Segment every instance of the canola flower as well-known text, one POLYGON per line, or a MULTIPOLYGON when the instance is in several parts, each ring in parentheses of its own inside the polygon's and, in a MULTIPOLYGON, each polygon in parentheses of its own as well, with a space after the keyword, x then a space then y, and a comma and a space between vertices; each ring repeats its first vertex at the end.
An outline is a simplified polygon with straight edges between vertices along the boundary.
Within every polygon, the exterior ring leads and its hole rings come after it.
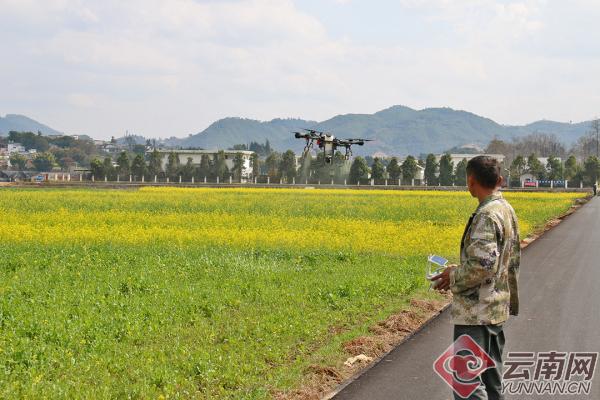
MULTIPOLYGON (((340 343, 368 333, 367 328, 402 308, 411 298, 427 296, 428 282, 423 278, 425 254, 435 253, 456 259, 464 223, 477 204, 467 193, 455 192, 270 189, 206 189, 148 188, 139 190, 11 189, 0 190, 0 306, 0 398, 86 398, 268 399, 278 391, 297 388, 310 365, 337 365, 347 358, 340 343)), ((518 214, 523 236, 551 218, 565 211, 580 194, 566 193, 506 193, 518 214)))
MULTIPOLYGON (((182 246, 220 246, 301 249, 321 248, 334 250, 408 255, 432 252, 446 254, 461 235, 465 219, 476 205, 476 201, 463 192, 425 192, 271 189, 203 189, 145 188, 138 191, 5 191, 0 199, 1 229, 11 242, 47 244, 66 243, 74 244, 103 243, 142 245, 170 243, 182 246)), ((509 193, 505 196, 511 201, 519 216, 523 236, 552 216, 567 208, 580 195, 571 193, 509 193)))

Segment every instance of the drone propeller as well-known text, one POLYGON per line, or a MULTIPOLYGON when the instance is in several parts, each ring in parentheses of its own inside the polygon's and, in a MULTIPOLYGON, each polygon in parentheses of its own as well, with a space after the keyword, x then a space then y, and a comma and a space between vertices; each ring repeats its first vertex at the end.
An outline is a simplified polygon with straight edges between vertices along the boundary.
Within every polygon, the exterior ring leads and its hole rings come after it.
POLYGON ((344 139, 339 141, 336 143, 340 145, 347 146, 356 145, 363 146, 365 142, 372 141, 374 140, 372 139, 344 139))

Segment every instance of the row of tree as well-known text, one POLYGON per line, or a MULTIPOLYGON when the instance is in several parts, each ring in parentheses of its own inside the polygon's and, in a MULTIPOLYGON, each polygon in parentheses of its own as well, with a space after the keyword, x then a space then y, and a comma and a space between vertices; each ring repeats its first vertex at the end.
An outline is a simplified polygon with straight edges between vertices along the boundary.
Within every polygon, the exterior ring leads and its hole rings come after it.
POLYGON ((439 162, 434 154, 429 154, 425 160, 417 160, 414 156, 410 155, 405 158, 401 164, 396 157, 391 157, 386 167, 380 158, 374 158, 370 168, 365 160, 361 157, 356 157, 353 162, 350 171, 349 179, 351 183, 355 183, 360 179, 365 179, 370 174, 372 180, 381 181, 387 179, 394 181, 400 180, 402 184, 411 184, 416 177, 419 167, 424 168, 424 183, 428 185, 441 185, 450 186, 453 184, 466 186, 466 159, 460 161, 455 167, 449 154, 445 154, 441 157, 439 162))
POLYGON ((167 161, 163 169, 163 153, 154 150, 145 158, 140 154, 135 155, 132 161, 130 153, 121 152, 115 161, 109 156, 102 160, 97 158, 91 161, 91 173, 98 179, 116 180, 118 175, 123 179, 128 179, 129 174, 139 180, 143 176, 152 180, 154 176, 178 180, 190 181, 193 176, 196 181, 206 178, 214 181, 217 177, 222 181, 232 178, 239 181, 243 174, 252 178, 259 175, 268 176, 273 182, 280 181, 290 183, 296 179, 320 180, 324 182, 332 180, 339 182, 346 180, 353 184, 370 176, 377 180, 389 179, 394 180, 402 179, 404 183, 410 184, 417 174, 419 162, 412 156, 407 157, 401 165, 396 157, 392 158, 385 167, 381 159, 375 158, 371 168, 363 157, 355 157, 351 167, 341 152, 336 152, 331 163, 326 163, 322 151, 315 157, 307 157, 301 160, 298 168, 296 155, 291 149, 281 153, 273 151, 262 161, 255 152, 250 161, 250 170, 246 171, 243 156, 240 152, 234 156, 232 169, 228 169, 224 151, 219 151, 214 159, 203 154, 199 165, 195 165, 192 158, 188 157, 186 163, 181 163, 179 155, 174 151, 168 154, 167 161))
POLYGON ((526 158, 520 155, 516 156, 512 162, 509 169, 512 183, 515 183, 521 175, 528 173, 538 180, 568 180, 578 185, 582 182, 587 185, 591 185, 596 182, 600 176, 600 159, 595 156, 589 156, 580 164, 574 155, 570 155, 564 163, 559 158, 552 155, 548 157, 545 165, 537 158, 535 154, 531 154, 526 158))
POLYGON ((516 137, 510 140, 503 140, 496 138, 492 139, 484 151, 489 154, 502 154, 506 157, 505 161, 507 165, 511 165, 515 158, 519 155, 535 154, 540 157, 548 157, 552 156, 565 159, 573 155, 576 159, 585 160, 592 156, 600 157, 600 120, 593 120, 590 124, 590 130, 585 134, 581 136, 572 145, 568 146, 558 139, 556 135, 540 132, 536 132, 520 137, 516 137))
MULTIPOLYGON (((449 186, 453 185, 466 186, 466 175, 467 159, 462 159, 455 166, 449 153, 442 155, 438 161, 434 154, 428 154, 426 159, 417 161, 413 156, 408 156, 400 166, 396 157, 391 158, 386 168, 380 159, 375 158, 370 168, 366 161, 361 157, 356 157, 350 169, 349 181, 355 183, 360 179, 364 179, 370 174, 372 179, 379 181, 385 179, 397 180, 401 179, 403 184, 410 184, 416 175, 418 166, 424 167, 424 184, 431 186, 449 186)), ((533 152, 527 157, 517 155, 513 160, 508 170, 503 170, 503 174, 510 179, 513 186, 520 185, 520 179, 523 174, 528 173, 538 180, 549 180, 558 181, 567 180, 578 186, 582 181, 586 186, 597 182, 600 177, 600 158, 591 155, 580 164, 574 155, 570 155, 563 164, 560 158, 553 155, 547 156, 547 161, 544 165, 533 152)))
POLYGON ((439 163, 434 154, 428 154, 424 163, 424 179, 426 184, 430 186, 440 185, 445 186, 452 186, 453 184, 459 186, 466 186, 466 174, 467 160, 463 159, 456 164, 456 169, 449 153, 446 153, 440 157, 439 163))
MULTIPOLYGON (((185 163, 181 162, 179 154, 174 151, 168 154, 166 163, 163 169, 163 154, 155 149, 146 158, 141 154, 136 154, 131 160, 131 154, 124 151, 120 153, 115 162, 111 157, 106 157, 102 160, 96 157, 91 163, 91 173, 98 179, 116 180, 118 176, 127 179, 131 174, 136 180, 142 177, 150 179, 155 177, 168 178, 173 181, 180 179, 190 181, 192 177, 196 180, 208 179, 213 180, 218 178, 222 181, 232 178, 238 180, 247 172, 243 157, 241 153, 235 154, 231 171, 227 165, 225 152, 220 150, 213 159, 206 154, 201 156, 199 165, 194 164, 192 157, 188 157, 185 163)), ((250 160, 252 169, 259 164, 258 157, 255 153, 250 160)))
POLYGON ((359 181, 368 177, 370 172, 371 179, 378 181, 388 179, 395 182, 399 180, 404 184, 411 184, 416 177, 419 167, 419 163, 415 157, 408 155, 401 164, 397 157, 392 157, 389 161, 386 167, 380 158, 375 157, 370 167, 365 159, 361 157, 356 157, 352 163, 349 175, 349 182, 352 184, 358 183, 359 181))
POLYGON ((416 176, 418 169, 418 161, 412 156, 407 157, 401 165, 395 156, 389 161, 386 168, 381 158, 374 158, 373 163, 370 167, 365 158, 359 156, 354 158, 353 163, 349 163, 341 152, 336 151, 330 163, 326 162, 324 152, 318 152, 316 157, 308 156, 300 160, 300 166, 296 168, 296 155, 291 149, 283 153, 273 152, 268 156, 260 167, 260 173, 268 176, 273 180, 280 180, 291 183, 293 179, 328 182, 333 181, 339 183, 344 181, 354 184, 369 177, 378 181, 386 179, 395 180, 401 179, 409 185, 416 176))

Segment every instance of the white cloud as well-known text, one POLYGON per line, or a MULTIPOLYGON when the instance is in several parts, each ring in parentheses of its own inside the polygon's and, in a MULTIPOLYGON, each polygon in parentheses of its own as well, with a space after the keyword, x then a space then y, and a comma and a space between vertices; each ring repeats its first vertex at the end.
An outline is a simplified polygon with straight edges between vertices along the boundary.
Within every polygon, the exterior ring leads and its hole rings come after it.
MULTIPOLYGON (((97 3, 64 0, 45 3, 2 1, 3 16, 0 20, 15 27, 31 13, 40 32, 48 30, 52 34, 28 36, 15 34, 16 46, 24 56, 56 65, 60 73, 73 72, 71 87, 62 88, 69 104, 103 105, 97 102, 81 101, 82 97, 73 97, 72 92, 97 90, 106 103, 121 104, 120 113, 126 113, 131 101, 153 101, 152 96, 168 95, 189 104, 200 96, 211 96, 210 101, 220 105, 221 109, 205 110, 205 117, 184 129, 194 132, 218 116, 244 111, 242 105, 233 110, 227 110, 227 103, 236 103, 255 92, 275 93, 280 87, 289 87, 290 97, 294 89, 305 90, 313 84, 334 80, 336 76, 310 66, 312 59, 321 60, 324 52, 335 55, 336 47, 327 41, 325 30, 319 21, 312 16, 299 12, 291 1, 251 0, 239 2, 199 2, 188 0, 161 1, 151 0, 123 2, 111 0, 97 3), (307 80, 307 72, 317 79, 307 80)), ((58 90, 54 84, 38 81, 52 91, 58 90)), ((88 129, 99 135, 101 130, 81 125, 78 129, 88 129)), ((163 129, 147 134, 159 134, 170 125, 166 120, 163 129)), ((117 129, 119 125, 115 124, 108 129, 117 129)), ((189 112, 183 104, 182 113, 189 112)), ((149 132, 148 126, 138 125, 149 132)), ((116 123, 123 117, 115 116, 116 123)))
POLYGON ((446 22, 452 25, 456 31, 460 33, 469 40, 490 41, 501 39, 506 40, 517 39, 523 35, 539 30, 543 24, 538 17, 546 0, 513 0, 509 1, 489 0, 400 0, 407 7, 422 10, 430 14, 432 19, 446 22))
MULTIPOLYGON (((557 36, 557 16, 566 13, 552 1, 532 0, 505 1, 485 0, 402 0, 402 4, 425 24, 446 29, 444 46, 423 46, 418 40, 385 40, 356 44, 346 37, 335 41, 317 16, 301 11, 292 0, 195 1, 191 0, 88 0, 0 0, 0 45, 14 62, 0 64, 0 109, 29 114, 64 131, 109 137, 127 129, 148 135, 179 136, 197 132, 217 118, 234 115, 266 119, 290 116, 323 119, 341 112, 371 112, 398 102, 419 107, 450 106, 472 110, 508 123, 524 122, 540 116, 576 120, 591 116, 599 85, 596 73, 600 58, 591 49, 585 61, 573 62, 583 52, 566 56, 567 44, 576 42, 571 35, 595 36, 582 27, 557 36)), ((586 0, 576 0, 580 16, 600 7, 586 0)), ((343 1, 346 12, 358 2, 343 1)))

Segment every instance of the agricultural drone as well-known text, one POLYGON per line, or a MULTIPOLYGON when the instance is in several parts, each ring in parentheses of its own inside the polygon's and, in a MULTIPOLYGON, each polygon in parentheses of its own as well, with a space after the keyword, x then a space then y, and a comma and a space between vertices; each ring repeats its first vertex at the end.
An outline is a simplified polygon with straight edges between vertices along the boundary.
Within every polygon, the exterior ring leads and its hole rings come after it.
POLYGON ((335 152, 338 147, 345 147, 345 152, 344 159, 348 160, 352 155, 351 145, 356 145, 363 146, 368 141, 372 141, 372 139, 339 139, 330 134, 312 129, 303 129, 306 133, 299 132, 295 132, 295 138, 307 140, 303 152, 303 156, 306 156, 313 147, 315 140, 319 149, 322 149, 324 153, 325 163, 331 163, 335 152))

